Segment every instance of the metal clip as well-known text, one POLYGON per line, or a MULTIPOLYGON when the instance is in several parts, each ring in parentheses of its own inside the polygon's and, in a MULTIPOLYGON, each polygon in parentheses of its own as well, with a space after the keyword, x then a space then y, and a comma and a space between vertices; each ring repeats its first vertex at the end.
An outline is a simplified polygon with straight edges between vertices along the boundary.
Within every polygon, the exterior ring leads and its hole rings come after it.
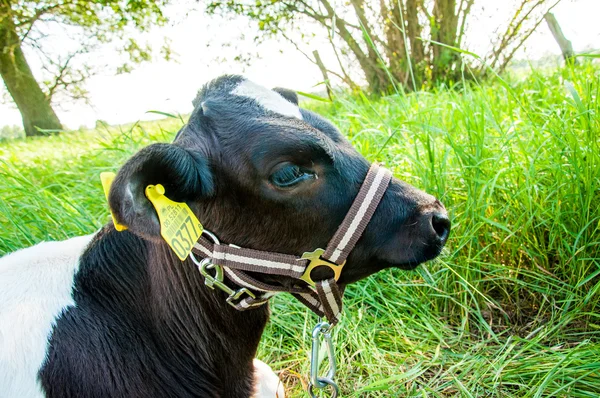
POLYGON ((256 296, 248 289, 244 287, 239 289, 235 291, 231 294, 229 296, 226 300, 226 302, 235 308, 237 308, 237 305, 243 300, 242 296, 245 294, 254 299, 256 299, 256 296))
POLYGON ((345 261, 339 265, 330 261, 326 260, 321 257, 325 250, 319 248, 312 252, 305 252, 300 258, 305 259, 311 260, 310 261, 303 274, 299 279, 303 280, 313 287, 315 286, 315 282, 312 278, 311 273, 315 268, 324 266, 330 269, 333 273, 333 279, 337 282, 340 277, 343 268, 346 262, 345 261))
POLYGON ((316 398, 312 388, 323 389, 329 386, 332 390, 332 398, 338 397, 339 390, 337 385, 334 381, 336 370, 335 354, 330 332, 331 327, 329 323, 325 322, 321 322, 314 327, 312 334, 312 342, 310 364, 310 379, 308 391, 311 397, 316 398), (329 369, 325 377, 318 376, 319 366, 319 361, 320 342, 321 334, 327 347, 327 352, 329 363, 329 369))
POLYGON ((208 257, 197 263, 200 272, 205 279, 205 285, 210 288, 213 289, 217 288, 229 295, 226 302, 235 308, 242 299, 241 297, 246 294, 254 299, 257 297, 251 291, 246 288, 241 288, 237 290, 232 289, 224 283, 224 274, 222 266, 215 264, 214 265, 208 257), (213 276, 208 270, 215 270, 215 275, 213 276))

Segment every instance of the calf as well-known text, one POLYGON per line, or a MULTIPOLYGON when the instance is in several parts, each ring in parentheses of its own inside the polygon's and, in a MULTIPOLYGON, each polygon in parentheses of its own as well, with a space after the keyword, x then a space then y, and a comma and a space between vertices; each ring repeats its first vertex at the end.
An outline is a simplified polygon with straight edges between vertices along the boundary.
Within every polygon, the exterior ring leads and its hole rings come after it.
MULTIPOLYGON (((326 246, 353 203, 370 166, 333 125, 313 112, 299 108, 294 92, 266 89, 238 76, 223 76, 206 84, 199 93, 189 122, 180 130, 172 144, 153 144, 137 152, 119 171, 110 190, 109 203, 116 220, 128 229, 119 233, 111 222, 93 235, 57 242, 48 242, 8 255, 0 260, 0 397, 248 397, 264 388, 255 384, 255 369, 264 369, 265 365, 252 363, 270 312, 264 304, 241 312, 226 303, 223 291, 209 289, 191 258, 180 261, 161 237, 159 218, 143 191, 149 184, 162 184, 171 200, 187 203, 208 230, 212 231, 221 241, 252 249, 296 255, 326 246)), ((445 209, 437 199, 393 178, 336 282, 342 287, 388 267, 410 269, 439 255, 450 231, 445 209)), ((290 277, 251 273, 254 279, 286 290, 306 283, 290 277)))

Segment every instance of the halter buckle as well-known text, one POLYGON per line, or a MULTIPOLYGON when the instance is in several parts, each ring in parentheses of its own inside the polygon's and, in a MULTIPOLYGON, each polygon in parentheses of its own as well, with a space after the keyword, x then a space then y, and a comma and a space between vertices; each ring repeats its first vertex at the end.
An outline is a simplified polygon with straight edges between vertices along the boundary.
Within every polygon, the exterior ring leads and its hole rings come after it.
POLYGON ((245 294, 254 299, 257 297, 247 288, 241 288, 237 290, 232 289, 223 282, 224 278, 224 274, 222 266, 212 263, 209 258, 204 258, 198 265, 200 272, 205 277, 205 285, 211 289, 217 288, 229 295, 226 300, 227 303, 234 307, 238 305, 243 298, 241 297, 245 294), (215 276, 211 275, 209 271, 215 269, 215 276))
POLYGON ((302 280, 314 287, 316 283, 311 277, 311 273, 315 268, 319 267, 324 266, 332 270, 334 274, 333 278, 337 282, 340 276, 346 261, 339 265, 330 261, 326 260, 321 257, 326 250, 319 248, 311 252, 305 252, 300 258, 305 259, 311 260, 310 261, 303 274, 300 278, 302 280))

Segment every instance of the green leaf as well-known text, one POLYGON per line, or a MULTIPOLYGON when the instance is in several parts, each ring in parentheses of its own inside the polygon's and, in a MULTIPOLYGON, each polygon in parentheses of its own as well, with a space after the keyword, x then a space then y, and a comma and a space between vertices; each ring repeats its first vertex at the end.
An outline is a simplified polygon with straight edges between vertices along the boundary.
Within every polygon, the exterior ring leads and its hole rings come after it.
POLYGON ((313 94, 300 91, 296 91, 296 93, 304 97, 323 102, 330 102, 332 101, 327 98, 326 98, 313 94))

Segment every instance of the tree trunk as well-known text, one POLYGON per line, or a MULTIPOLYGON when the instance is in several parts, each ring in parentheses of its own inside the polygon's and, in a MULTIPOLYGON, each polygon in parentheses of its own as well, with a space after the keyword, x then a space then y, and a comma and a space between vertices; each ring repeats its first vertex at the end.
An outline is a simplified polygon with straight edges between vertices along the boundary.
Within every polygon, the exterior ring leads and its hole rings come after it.
POLYGON ((389 70, 396 80, 406 86, 407 75, 406 60, 406 49, 402 33, 403 25, 400 14, 398 2, 391 0, 391 10, 387 5, 385 0, 380 0, 380 11, 383 21, 383 29, 385 34, 386 42, 385 50, 389 65, 389 70))
POLYGON ((391 84, 387 75, 384 70, 384 66, 377 53, 375 46, 375 35, 372 30, 364 10, 364 0, 351 0, 354 10, 363 30, 363 37, 367 52, 367 57, 372 71, 373 77, 371 77, 371 81, 376 81, 377 86, 376 90, 379 92, 383 92, 387 91, 391 84))
MULTIPOLYGON (((352 52, 356 57, 359 64, 365 75, 368 84, 371 91, 375 93, 381 93, 385 92, 390 82, 389 82, 385 73, 377 63, 373 64, 366 54, 362 50, 359 44, 352 35, 348 29, 344 20, 340 16, 335 18, 335 26, 339 35, 346 43, 352 52)), ((320 2, 325 8, 328 15, 336 15, 334 9, 328 0, 320 0, 320 2)))
MULTIPOLYGON (((456 0, 436 0, 434 4, 433 15, 435 25, 431 29, 431 36, 434 41, 451 46, 456 46, 458 22, 458 16, 456 10, 456 0)), ((446 80, 457 71, 453 69, 459 56, 453 50, 438 44, 432 43, 432 47, 433 57, 432 61, 433 65, 433 80, 446 80)))
POLYGON ((20 39, 17 33, 12 19, 10 6, 6 0, 0 0, 0 74, 9 92, 21 113, 26 136, 42 135, 38 129, 53 130, 61 130, 62 126, 48 100, 35 79, 22 51, 20 39))
POLYGON ((379 93, 383 93, 389 83, 386 78, 384 71, 376 64, 373 64, 361 49, 359 44, 356 41, 352 35, 347 29, 344 22, 338 18, 336 22, 336 26, 341 37, 348 45, 355 56, 356 56, 360 66, 364 73, 368 84, 372 92, 379 93))
POLYGON ((547 12, 544 17, 552 34, 559 45, 564 59, 566 63, 576 63, 576 58, 573 56, 575 55, 573 49, 572 44, 565 36, 556 18, 552 13, 547 12))
POLYGON ((427 61, 425 58, 425 50, 422 39, 422 33, 423 27, 419 20, 419 9, 424 7, 423 0, 409 0, 406 2, 405 17, 407 29, 407 35, 410 41, 411 55, 411 64, 412 62, 414 85, 413 90, 417 90, 420 88, 425 77, 425 71, 427 68, 427 61))
POLYGON ((329 100, 333 100, 332 91, 330 81, 329 79, 327 70, 319 54, 318 50, 314 50, 313 53, 314 58, 315 56, 315 61, 321 72, 323 76, 326 87, 327 92, 329 100))

